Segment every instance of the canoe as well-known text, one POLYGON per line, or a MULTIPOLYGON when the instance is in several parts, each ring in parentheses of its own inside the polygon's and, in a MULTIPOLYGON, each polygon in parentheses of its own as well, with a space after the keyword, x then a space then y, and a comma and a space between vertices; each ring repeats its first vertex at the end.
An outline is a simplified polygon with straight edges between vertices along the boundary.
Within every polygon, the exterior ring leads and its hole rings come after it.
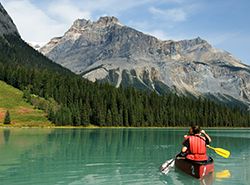
POLYGON ((208 162, 200 162, 192 161, 190 160, 177 157, 175 160, 175 166, 182 171, 194 177, 199 179, 210 174, 214 172, 214 162, 212 158, 210 156, 208 162))

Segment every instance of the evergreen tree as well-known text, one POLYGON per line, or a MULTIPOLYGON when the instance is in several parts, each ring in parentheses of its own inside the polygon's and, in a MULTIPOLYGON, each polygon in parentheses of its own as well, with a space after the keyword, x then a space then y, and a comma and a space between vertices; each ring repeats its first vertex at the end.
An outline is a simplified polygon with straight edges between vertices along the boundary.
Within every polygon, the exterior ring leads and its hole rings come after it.
POLYGON ((106 114, 105 123, 108 125, 106 126, 111 126, 112 124, 112 117, 111 112, 109 109, 106 114))
POLYGON ((9 111, 7 110, 5 114, 4 120, 4 124, 11 124, 11 120, 9 111))
POLYGON ((27 102, 31 103, 31 97, 30 90, 26 88, 23 92, 23 98, 26 99, 27 102))
POLYGON ((48 119, 52 121, 53 122, 55 122, 55 114, 52 108, 50 107, 48 110, 48 119))

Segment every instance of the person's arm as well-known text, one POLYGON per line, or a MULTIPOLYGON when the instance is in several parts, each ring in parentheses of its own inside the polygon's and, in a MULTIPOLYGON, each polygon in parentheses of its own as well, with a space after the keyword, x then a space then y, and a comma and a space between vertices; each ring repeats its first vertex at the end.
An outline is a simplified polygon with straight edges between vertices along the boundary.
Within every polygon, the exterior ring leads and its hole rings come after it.
POLYGON ((182 157, 182 158, 186 156, 187 155, 187 151, 189 143, 188 139, 185 139, 183 143, 183 146, 180 153, 176 155, 178 156, 175 157, 182 157))
POLYGON ((183 142, 183 146, 181 152, 181 153, 183 157, 186 156, 189 145, 189 139, 187 139, 183 142))
POLYGON ((187 147, 185 146, 183 146, 182 149, 182 151, 180 152, 185 153, 187 151, 187 147))
POLYGON ((211 143, 212 140, 211 139, 209 135, 203 130, 201 130, 201 132, 199 133, 201 133, 205 136, 206 140, 206 141, 207 146, 210 142, 211 143))

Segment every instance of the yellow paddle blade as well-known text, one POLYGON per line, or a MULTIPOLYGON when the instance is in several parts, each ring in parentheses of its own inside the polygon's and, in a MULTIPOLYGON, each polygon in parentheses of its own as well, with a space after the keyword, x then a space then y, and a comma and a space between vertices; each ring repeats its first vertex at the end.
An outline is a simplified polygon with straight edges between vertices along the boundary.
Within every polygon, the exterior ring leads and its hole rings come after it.
POLYGON ((208 145, 206 146, 211 149, 212 149, 219 155, 225 158, 228 158, 230 155, 230 151, 220 148, 215 148, 208 145))
POLYGON ((231 176, 231 174, 229 170, 222 170, 224 171, 216 172, 216 178, 219 179, 230 178, 231 176))

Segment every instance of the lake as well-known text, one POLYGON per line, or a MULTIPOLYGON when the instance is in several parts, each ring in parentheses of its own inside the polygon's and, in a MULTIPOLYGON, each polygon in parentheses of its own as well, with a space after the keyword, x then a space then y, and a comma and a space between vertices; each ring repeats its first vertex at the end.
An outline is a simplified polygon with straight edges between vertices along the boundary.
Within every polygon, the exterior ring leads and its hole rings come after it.
POLYGON ((0 129, 0 183, 6 185, 25 185, 29 184, 36 185, 62 185, 66 184, 73 185, 125 185, 129 184, 142 185, 158 185, 167 184, 182 185, 180 184, 195 185, 206 184, 225 185, 247 185, 250 181, 250 129, 210 130, 206 130, 213 140, 211 146, 223 148, 229 150, 231 154, 230 158, 226 159, 219 156, 213 151, 209 149, 209 154, 215 159, 215 173, 208 181, 201 181, 193 178, 173 168, 166 176, 159 172, 160 165, 167 160, 173 158, 181 149, 182 140, 188 129, 142 128, 127 128, 113 129, 109 128, 97 129, 39 129, 35 128, 23 129, 14 128, 10 129, 0 129))

